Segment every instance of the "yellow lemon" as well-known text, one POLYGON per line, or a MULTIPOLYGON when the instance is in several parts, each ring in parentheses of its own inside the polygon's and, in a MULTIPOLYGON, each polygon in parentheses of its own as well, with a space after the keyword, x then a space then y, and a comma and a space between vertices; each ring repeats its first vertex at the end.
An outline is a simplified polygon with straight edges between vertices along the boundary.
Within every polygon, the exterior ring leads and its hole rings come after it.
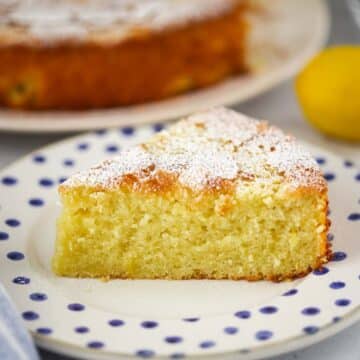
POLYGON ((300 72, 296 79, 295 86, 299 102, 306 116, 310 123, 321 131, 328 135, 347 140, 360 141, 360 46, 338 46, 325 49, 309 62, 307 66, 300 72))

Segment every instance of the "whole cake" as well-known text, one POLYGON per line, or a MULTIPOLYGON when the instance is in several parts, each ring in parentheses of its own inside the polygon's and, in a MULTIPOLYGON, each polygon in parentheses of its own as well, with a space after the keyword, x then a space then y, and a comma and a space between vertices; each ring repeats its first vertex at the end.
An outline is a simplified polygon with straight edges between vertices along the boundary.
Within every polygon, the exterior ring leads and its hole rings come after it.
POLYGON ((121 155, 71 177, 59 187, 63 210, 58 222, 56 249, 53 261, 53 269, 56 274, 73 277, 174 279, 242 279, 255 280, 266 279, 278 281, 302 276, 326 263, 330 255, 327 239, 328 224, 327 213, 328 204, 327 185, 316 163, 308 152, 301 148, 292 137, 262 121, 257 121, 222 107, 190 116, 144 143, 123 151, 121 155))
POLYGON ((189 90, 210 85, 232 74, 246 72, 249 68, 245 54, 247 31, 246 11, 247 7, 246 0, 44 0, 9 0, 0 2, 0 105, 17 108, 34 109, 78 109, 124 105, 156 100, 189 90))

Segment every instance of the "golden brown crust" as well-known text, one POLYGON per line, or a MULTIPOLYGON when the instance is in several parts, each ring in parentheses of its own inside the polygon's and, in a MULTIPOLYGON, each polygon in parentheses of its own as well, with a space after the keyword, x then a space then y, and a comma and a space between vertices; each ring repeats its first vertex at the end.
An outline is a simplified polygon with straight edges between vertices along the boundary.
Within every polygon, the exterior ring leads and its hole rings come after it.
MULTIPOLYGON (((178 177, 179 176, 159 170, 147 178, 142 178, 141 175, 135 174, 127 174, 116 179, 116 183, 113 187, 112 191, 126 191, 140 193, 144 195, 150 195, 155 194, 160 195, 164 195, 168 193, 180 193, 187 192, 197 197, 200 195, 203 196, 207 196, 224 194, 234 196, 237 184, 237 179, 232 180, 219 178, 215 180, 211 181, 204 185, 200 192, 195 190, 188 186, 185 186, 179 183, 178 177)), ((314 186, 302 186, 288 191, 288 196, 297 197, 301 197, 305 195, 316 194, 320 196, 327 194, 327 188, 326 185, 319 190, 319 188, 314 186)), ((73 190, 73 187, 65 183, 58 186, 58 190, 59 194, 64 194, 73 190)), ((91 187, 92 192, 110 191, 108 187, 100 184, 91 187)), ((82 187, 87 188, 87 185, 79 185, 76 187, 82 187)), ((252 182, 252 180, 247 180, 247 182, 252 182)), ((330 228, 327 224, 326 229, 330 228)))
POLYGON ((323 212, 326 218, 325 219, 325 228, 321 235, 323 242, 322 256, 319 260, 320 262, 319 267, 320 267, 324 264, 330 261, 332 256, 332 244, 329 242, 328 237, 329 230, 331 225, 331 221, 328 217, 329 207, 327 188, 326 191, 324 195, 327 199, 325 209, 324 207, 323 212))
POLYGON ((175 189, 176 180, 176 176, 173 174, 167 173, 163 171, 157 171, 154 175, 145 179, 146 180, 142 179, 143 174, 136 175, 134 174, 128 174, 118 179, 118 185, 119 189, 139 192, 144 194, 149 193, 163 194, 171 191, 175 189))
POLYGON ((90 44, 71 44, 45 48, 26 46, 8 46, 0 49, 0 105, 17 108, 34 109, 80 109, 126 105, 161 99, 180 93, 212 84, 232 74, 246 72, 248 68, 245 58, 245 45, 247 26, 244 16, 245 5, 240 5, 230 11, 215 18, 205 20, 178 28, 157 33, 142 32, 129 40, 113 46, 105 46, 90 44))

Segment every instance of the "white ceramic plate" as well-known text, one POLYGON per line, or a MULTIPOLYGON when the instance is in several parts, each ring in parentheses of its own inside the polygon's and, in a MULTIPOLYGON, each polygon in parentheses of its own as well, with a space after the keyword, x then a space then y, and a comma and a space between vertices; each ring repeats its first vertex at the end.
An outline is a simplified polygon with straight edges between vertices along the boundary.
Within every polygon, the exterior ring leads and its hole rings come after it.
POLYGON ((177 358, 202 355, 226 358, 253 359, 295 349, 320 340, 337 332, 360 318, 360 244, 358 237, 360 226, 359 184, 360 176, 353 164, 321 149, 307 145, 321 165, 329 182, 332 227, 330 236, 335 254, 333 260, 324 268, 298 280, 283 283, 232 281, 148 281, 114 280, 106 283, 98 280, 60 278, 51 273, 50 264, 55 238, 55 222, 59 208, 56 187, 59 182, 74 172, 85 168, 134 143, 141 141, 163 126, 157 125, 134 128, 130 127, 109 131, 100 131, 70 139, 32 153, 0 173, 0 279, 16 303, 26 325, 40 345, 49 349, 89 359, 119 359, 137 355, 141 357, 162 356, 177 358))
POLYGON ((212 106, 236 103, 250 98, 274 86, 295 74, 314 53, 320 48, 327 38, 329 26, 329 16, 327 7, 323 0, 302 1, 292 0, 272 0, 271 7, 271 15, 255 20, 253 40, 261 50, 259 57, 267 61, 261 64, 262 71, 249 76, 237 76, 206 89, 193 92, 167 100, 145 104, 112 109, 77 112, 25 112, 0 110, 0 130, 23 132, 59 132, 112 127, 128 124, 136 124, 171 119, 212 106))

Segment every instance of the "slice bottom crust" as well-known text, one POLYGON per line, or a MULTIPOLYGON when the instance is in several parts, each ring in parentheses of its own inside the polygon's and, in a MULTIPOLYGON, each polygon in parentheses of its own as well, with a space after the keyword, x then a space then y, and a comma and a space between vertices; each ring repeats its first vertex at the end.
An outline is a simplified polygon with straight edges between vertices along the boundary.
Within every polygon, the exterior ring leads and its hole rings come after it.
MULTIPOLYGON (((274 174, 265 180, 254 180, 238 175, 233 179, 224 172, 221 178, 209 179, 209 172, 205 172, 208 183, 202 187, 190 186, 175 172, 164 171, 166 167, 152 158, 153 165, 149 167, 137 152, 139 172, 133 169, 125 171, 124 161, 131 161, 131 150, 117 159, 109 161, 87 172, 75 176, 59 188, 64 209, 58 221, 56 251, 53 260, 53 268, 56 274, 73 277, 148 279, 239 279, 256 280, 265 279, 277 281, 303 276, 327 262, 330 252, 326 236, 328 228, 327 211, 328 202, 326 185, 315 164, 310 166, 309 175, 302 174, 301 179, 281 178, 274 174)), ((179 149, 179 136, 185 135, 180 130, 184 122, 147 143, 144 151, 160 158, 162 153, 172 156, 169 148, 158 147, 169 141, 179 149)), ((200 127, 196 136, 192 127, 194 120, 186 120, 185 125, 186 141, 200 143, 199 137, 210 138, 212 122, 203 121, 204 128, 200 127)), ((255 141, 251 135, 241 146, 249 149, 249 142, 255 141)), ((265 148, 267 163, 271 163, 271 159, 265 148)), ((304 171, 298 168, 303 160, 295 162, 298 171, 304 171)), ((226 137, 221 135, 221 148, 226 137)), ((253 162, 261 162, 260 154, 253 162)), ((282 151, 279 142, 276 151, 282 151)), ((211 165, 212 159, 208 159, 207 165, 211 165)), ((195 162, 196 155, 189 162, 195 162)), ((270 172, 278 169, 274 167, 270 172)))

